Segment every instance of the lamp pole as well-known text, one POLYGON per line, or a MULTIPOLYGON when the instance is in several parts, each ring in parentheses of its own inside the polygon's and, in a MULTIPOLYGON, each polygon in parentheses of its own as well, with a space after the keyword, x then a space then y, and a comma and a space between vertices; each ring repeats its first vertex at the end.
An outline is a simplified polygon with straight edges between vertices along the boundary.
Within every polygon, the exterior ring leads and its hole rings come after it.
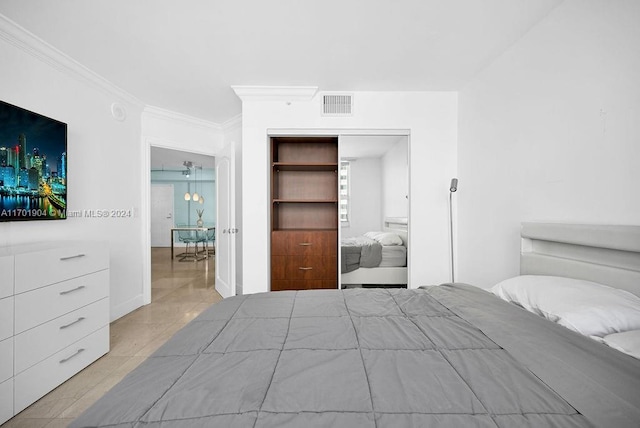
POLYGON ((451 272, 451 283, 455 282, 454 265, 454 241, 453 222, 452 199, 453 193, 457 192, 458 178, 453 178, 450 183, 449 204, 450 229, 450 238, 451 272))

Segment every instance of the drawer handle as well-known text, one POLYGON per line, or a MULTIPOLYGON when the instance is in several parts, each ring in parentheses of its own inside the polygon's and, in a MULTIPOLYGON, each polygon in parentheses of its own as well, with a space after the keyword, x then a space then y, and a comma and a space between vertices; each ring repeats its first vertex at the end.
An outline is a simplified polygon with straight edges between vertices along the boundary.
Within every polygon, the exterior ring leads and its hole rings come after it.
POLYGON ((85 257, 85 254, 77 254, 77 255, 65 257, 61 257, 60 260, 63 261, 74 259, 78 258, 85 257))
POLYGON ((312 267, 299 267, 299 270, 311 270, 314 268, 312 267))
POLYGON ((64 295, 69 294, 73 292, 78 291, 82 289, 87 288, 83 285, 70 290, 64 291, 59 293, 60 295, 64 295))
POLYGON ((308 242, 304 242, 300 243, 297 245, 302 246, 309 246, 313 245, 312 243, 308 242))
POLYGON ((72 355, 59 361, 60 364, 62 364, 68 361, 77 356, 81 353, 85 351, 85 349, 84 348, 80 348, 72 355))
POLYGON ((59 327, 60 330, 65 329, 84 320, 86 318, 84 317, 79 317, 77 320, 65 325, 59 327))

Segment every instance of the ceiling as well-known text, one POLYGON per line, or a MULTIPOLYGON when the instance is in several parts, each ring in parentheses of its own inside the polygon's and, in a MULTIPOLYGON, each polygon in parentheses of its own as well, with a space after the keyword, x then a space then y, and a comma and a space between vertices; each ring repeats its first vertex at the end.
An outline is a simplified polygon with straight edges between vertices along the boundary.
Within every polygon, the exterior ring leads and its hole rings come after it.
POLYGON ((221 124, 241 112, 241 104, 230 85, 301 86, 318 86, 321 91, 383 91, 458 90, 478 72, 503 52, 559 4, 562 0, 308 0, 54 0, 1 0, 0 12, 26 29, 147 104, 221 124))

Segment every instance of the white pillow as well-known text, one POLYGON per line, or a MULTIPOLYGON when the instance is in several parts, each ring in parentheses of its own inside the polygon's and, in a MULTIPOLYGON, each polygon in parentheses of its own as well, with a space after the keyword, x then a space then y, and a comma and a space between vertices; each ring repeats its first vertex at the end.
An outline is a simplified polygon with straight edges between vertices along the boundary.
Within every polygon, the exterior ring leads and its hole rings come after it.
POLYGON ((632 330, 640 329, 640 298, 628 292, 589 281, 553 276, 524 275, 504 280, 489 290, 502 299, 519 305, 552 321, 585 335, 602 337, 609 334, 632 330))
POLYGON ((375 240, 379 243, 384 246, 399 246, 403 245, 403 242, 399 235, 393 233, 385 232, 366 232, 364 236, 375 240))
POLYGON ((628 354, 636 358, 640 359, 640 330, 632 330, 624 332, 611 334, 604 337, 603 342, 613 348, 628 354))

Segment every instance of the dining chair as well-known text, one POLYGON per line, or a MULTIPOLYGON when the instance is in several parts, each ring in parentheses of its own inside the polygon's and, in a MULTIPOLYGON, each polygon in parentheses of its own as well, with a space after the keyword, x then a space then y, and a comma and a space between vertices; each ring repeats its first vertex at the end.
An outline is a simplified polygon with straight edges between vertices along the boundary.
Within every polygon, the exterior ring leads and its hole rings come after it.
MULTIPOLYGON (((177 255, 176 257, 179 257, 179 261, 197 261, 202 259, 204 257, 199 257, 197 249, 197 244, 198 240, 196 231, 188 230, 178 230, 178 237, 179 241, 185 243, 186 247, 185 252, 177 255), (193 246, 193 251, 189 251, 191 243, 193 246)), ((177 227, 179 228, 188 226, 184 224, 178 224, 177 227)))

